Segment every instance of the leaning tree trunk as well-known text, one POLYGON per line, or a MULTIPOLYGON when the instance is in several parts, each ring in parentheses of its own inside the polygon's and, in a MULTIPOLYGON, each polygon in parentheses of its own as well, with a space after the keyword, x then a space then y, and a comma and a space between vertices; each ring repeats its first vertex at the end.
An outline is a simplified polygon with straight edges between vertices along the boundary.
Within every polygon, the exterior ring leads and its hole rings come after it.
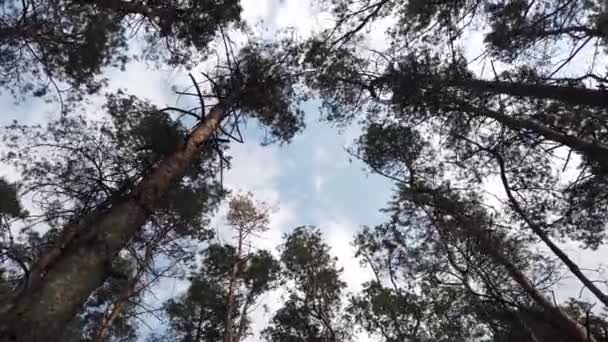
POLYGON ((145 250, 143 259, 136 273, 127 286, 119 295, 119 296, 105 311, 101 321, 95 330, 90 342, 102 342, 106 341, 116 320, 123 315, 128 306, 130 301, 140 293, 144 286, 138 288, 138 284, 143 278, 147 269, 152 262, 155 246, 147 246, 145 250))
POLYGON ((128 303, 128 299, 124 299, 112 304, 110 308, 105 312, 101 322, 97 328, 90 342, 104 342, 110 334, 113 325, 117 318, 122 315, 128 303))
POLYGON ((534 84, 519 82, 491 81, 476 79, 468 79, 466 80, 447 80, 447 84, 453 86, 466 89, 473 92, 482 93, 504 94, 510 96, 540 99, 548 99, 567 104, 579 106, 588 106, 608 109, 608 91, 600 89, 592 89, 569 86, 550 85, 542 84, 534 84))
MULTIPOLYGON (((497 95, 502 94, 517 97, 545 100, 551 100, 571 105, 586 107, 593 107, 608 111, 608 91, 600 89, 590 89, 567 86, 562 86, 539 84, 531 84, 518 82, 491 81, 476 79, 469 80, 446 80, 447 85, 475 93, 489 93, 497 95)), ((572 134, 566 133, 548 126, 536 120, 520 117, 514 117, 486 108, 482 109, 461 101, 455 101, 461 105, 463 110, 474 114, 491 118, 511 129, 531 131, 548 139, 562 144, 569 147, 585 156, 588 160, 597 162, 604 170, 608 170, 608 146, 601 142, 572 134)))
MULTIPOLYGON (((403 182, 401 183, 410 189, 411 201, 426 212, 434 223, 433 214, 427 212, 425 208, 432 207, 444 214, 448 214, 456 219, 469 238, 476 240, 482 254, 490 258, 498 265, 503 267, 508 275, 539 307, 542 311, 543 319, 566 337, 568 341, 579 342, 597 342, 587 329, 551 302, 540 292, 536 289, 524 273, 505 255, 500 247, 500 242, 495 241, 491 231, 482 228, 484 223, 467 216, 455 202, 440 191, 420 184, 414 189, 410 186, 415 182, 410 178, 410 184, 403 182)), ((444 229, 439 225, 433 224, 441 235, 449 235, 453 233, 444 229)))
POLYGON ((528 131, 543 136, 549 140, 565 145, 578 152, 588 160, 596 162, 604 170, 608 171, 608 145, 597 141, 588 140, 588 138, 560 132, 539 122, 536 120, 519 117, 510 116, 488 108, 479 108, 463 101, 455 101, 460 110, 482 117, 487 117, 495 120, 499 123, 508 128, 519 131, 528 131))
MULTIPOLYGON (((469 92, 477 93, 488 92, 496 95, 503 94, 514 96, 541 99, 549 99, 573 105, 590 106, 603 109, 608 111, 608 91, 561 86, 541 85, 479 80, 458 80, 440 79, 430 76, 421 78, 430 83, 439 83, 443 86, 449 86, 469 92)), ((508 115, 504 113, 487 108, 478 107, 459 98, 453 98, 448 101, 453 103, 455 111, 467 112, 479 117, 488 117, 508 128, 518 131, 528 131, 569 147, 583 155, 590 161, 596 162, 604 170, 608 171, 608 145, 604 143, 581 136, 563 132, 546 125, 539 121, 524 117, 508 115)), ((368 91, 372 92, 372 96, 378 99, 372 87, 365 87, 368 91)))
POLYGON ((245 334, 247 327, 247 321, 246 317, 249 309, 253 302, 254 298, 253 297, 253 290, 250 290, 246 297, 245 302, 242 307, 239 319, 239 323, 237 331, 234 337, 234 342, 238 342, 242 341, 245 336, 245 334))
POLYGON ((104 282, 108 275, 108 268, 116 254, 127 244, 130 239, 145 223, 161 199, 175 182, 180 179, 187 168, 198 156, 202 148, 219 126, 225 115, 224 107, 218 105, 212 109, 204 120, 196 126, 187 140, 177 151, 160 162, 158 166, 143 178, 130 195, 120 203, 116 203, 108 210, 94 214, 95 220, 85 225, 81 225, 75 237, 61 249, 60 253, 44 271, 40 282, 26 291, 16 299, 10 310, 0 320, 0 341, 17 342, 60 341, 65 327, 76 314, 91 293, 104 282))
POLYGON ((552 303, 541 293, 534 287, 527 277, 503 252, 493 240, 491 232, 481 228, 480 223, 466 216, 455 206, 451 199, 447 198, 439 192, 432 189, 427 189, 421 188, 422 192, 431 195, 432 199, 424 196, 418 196, 416 192, 413 193, 416 204, 424 206, 429 205, 448 213, 462 222, 463 227, 471 237, 477 240, 480 246, 484 246, 483 253, 492 259, 499 265, 503 266, 509 276, 542 310, 546 322, 552 325, 563 333, 569 341, 578 342, 595 342, 594 337, 580 324, 552 303))
POLYGON ((493 152, 498 162, 500 170, 500 176, 505 192, 513 210, 519 215, 530 228, 545 244, 568 268, 581 282, 589 290, 608 308, 608 296, 598 287, 584 274, 576 263, 558 246, 553 242, 549 236, 540 225, 533 221, 521 206, 513 194, 507 178, 505 163, 502 157, 499 153, 493 152))
POLYGON ((499 251, 497 249, 491 256, 500 264, 505 267, 509 275, 524 291, 533 301, 543 309, 547 322, 551 322, 555 327, 561 330, 570 341, 577 342, 596 342, 595 338, 587 330, 587 329, 552 303, 534 287, 526 276, 509 260, 499 251))

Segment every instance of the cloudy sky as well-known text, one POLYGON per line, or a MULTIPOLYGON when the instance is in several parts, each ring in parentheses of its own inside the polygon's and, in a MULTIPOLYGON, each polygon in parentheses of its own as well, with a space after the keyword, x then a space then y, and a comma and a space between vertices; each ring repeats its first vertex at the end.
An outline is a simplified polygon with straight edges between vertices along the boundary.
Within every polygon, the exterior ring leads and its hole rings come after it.
MULTIPOLYGON (((307 130, 287 146, 260 146, 260 135, 254 122, 247 127, 245 143, 232 146, 230 153, 233 158, 232 169, 225 173, 225 185, 234 190, 252 191, 256 197, 278 207, 278 212, 272 216, 271 230, 258 241, 260 247, 275 250, 283 234, 300 225, 316 225, 323 231, 327 240, 344 271, 343 275, 351 291, 356 291, 361 283, 369 278, 369 272, 362 269, 354 258, 354 252, 350 244, 353 236, 361 225, 374 225, 382 222, 383 218, 379 211, 390 197, 392 185, 387 181, 377 176, 368 174, 359 162, 350 160, 344 149, 360 133, 356 125, 340 130, 319 120, 318 103, 310 102, 304 106, 307 117, 307 130)), ((264 34, 271 35, 274 30, 294 26, 302 37, 319 28, 330 24, 329 20, 310 4, 308 0, 243 0, 244 16, 252 25, 262 22, 270 30, 264 34)), ((171 89, 171 85, 184 85, 187 81, 187 73, 182 70, 150 70, 140 64, 130 64, 126 72, 113 72, 109 74, 112 88, 123 88, 160 106, 175 104, 176 98, 171 89)), ((41 123, 57 112, 56 105, 36 101, 15 105, 9 95, 3 95, 0 100, 3 111, 0 123, 6 123, 14 119, 31 123, 41 123)), ((601 261, 597 256, 568 245, 567 249, 572 257, 586 267, 596 268, 601 261)), ((183 291, 186 285, 175 281, 166 281, 160 285, 157 301, 177 295, 183 291)), ((580 287, 572 281, 566 280, 560 290, 561 296, 577 296, 580 287)), ((260 310, 255 319, 254 332, 263 327, 270 315, 260 310)), ((481 33, 473 33, 470 38, 470 53, 479 52, 481 33)), ((381 26, 373 35, 372 45, 382 44, 382 31, 381 26)), ((280 298, 277 293, 266 297, 266 302, 275 307, 280 298)), ((162 329, 162 325, 151 317, 147 322, 155 329, 162 329)), ((6 169, 0 169, 0 176, 19 177, 6 169)), ((223 224, 221 213, 213 222, 221 231, 223 224)), ((149 332, 146 327, 141 329, 144 335, 149 332)), ((258 341, 255 335, 250 341, 258 341)))
MULTIPOLYGON (((271 229, 255 243, 260 247, 275 251, 284 234, 301 225, 315 225, 321 229, 344 270, 343 279, 348 282, 350 290, 355 291, 363 281, 368 279, 367 274, 354 259, 354 253, 350 244, 354 234, 361 225, 373 225, 381 222, 382 217, 378 211, 389 199, 391 186, 387 181, 364 171, 362 165, 355 161, 351 162, 344 149, 360 133, 356 126, 340 130, 321 122, 317 102, 305 103, 307 130, 295 138, 291 144, 283 146, 260 146, 261 136, 254 121, 250 122, 245 131, 245 144, 234 144, 229 151, 233 158, 232 168, 225 173, 224 184, 234 191, 252 191, 256 198, 265 201, 279 209, 271 218, 271 229)), ((306 0, 243 0, 244 18, 267 38, 280 28, 295 27, 300 37, 305 37, 312 31, 331 23, 306 0)), ((131 63, 124 72, 109 70, 110 88, 116 89, 120 88, 160 106, 176 105, 176 98, 171 86, 181 87, 189 83, 187 71, 176 69, 152 70, 142 64, 131 63)), ((6 124, 16 119, 23 123, 40 124, 57 115, 59 106, 37 100, 16 104, 9 94, 1 94, 0 98, 3 114, 0 118, 0 124, 6 124)), ((159 285, 156 298, 148 300, 159 302, 180 294, 188 286, 183 282, 168 280, 159 285)), ((260 308, 254 318, 254 329, 256 333, 263 327, 271 315, 260 308)), ((264 301, 272 308, 282 299, 279 293, 265 296, 264 301)), ((225 210, 220 211, 213 223, 220 232, 225 228, 223 217, 225 210)), ((20 176, 4 166, 0 171, 0 175, 15 180, 20 176)), ((149 316, 146 323, 155 330, 162 331, 162 323, 149 316)), ((144 326, 141 331, 144 336, 151 331, 144 326)), ((249 340, 257 341, 257 335, 249 340)), ((97 113, 86 113, 93 116, 97 113)))

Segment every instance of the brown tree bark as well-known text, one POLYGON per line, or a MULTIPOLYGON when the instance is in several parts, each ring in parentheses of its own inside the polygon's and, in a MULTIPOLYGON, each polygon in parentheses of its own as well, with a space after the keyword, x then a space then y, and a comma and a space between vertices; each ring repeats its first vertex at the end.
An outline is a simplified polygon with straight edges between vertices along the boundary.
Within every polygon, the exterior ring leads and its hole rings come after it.
POLYGON ((233 316, 235 300, 235 288, 240 265, 243 245, 244 233, 241 227, 238 234, 238 243, 234 263, 233 261, 232 269, 229 280, 229 285, 227 303, 227 310, 225 320, 224 342, 235 342, 234 337, 233 320, 233 316))
POLYGON ((93 342, 101 342, 105 341, 109 334, 114 321, 122 314, 124 310, 128 300, 122 300, 113 304, 104 314, 102 321, 91 340, 93 342))
POLYGON ((534 302, 542 308, 546 317, 546 321, 551 323, 555 328, 559 329, 574 342, 596 342, 595 338, 589 333, 586 328, 570 317, 552 303, 543 295, 535 289, 526 276, 510 262, 501 252, 497 251, 491 256, 500 264, 504 266, 510 276, 524 291, 534 302))
POLYGON ((96 220, 80 228, 77 234, 65 247, 43 273, 43 281, 23 293, 4 317, 0 318, 0 340, 14 342, 60 341, 63 330, 89 296, 108 276, 108 266, 116 255, 147 220, 160 200, 174 183, 180 179, 187 168, 198 155, 205 144, 218 127, 225 115, 224 107, 218 105, 212 109, 204 120, 196 126, 187 140, 174 154, 161 161, 158 166, 144 177, 129 196, 122 203, 116 203, 105 212, 95 213, 96 220))
POLYGON ((491 118, 508 128, 515 130, 526 130, 545 137, 550 140, 567 146, 585 156, 588 160, 597 162, 604 170, 608 170, 608 145, 598 142, 589 140, 586 138, 560 132, 556 130, 546 126, 535 120, 511 116, 486 108, 479 108, 462 101, 457 101, 457 105, 462 111, 469 112, 478 116, 491 118))
MULTIPOLYGON (((491 81, 475 79, 471 80, 454 80, 446 81, 447 85, 478 93, 486 92, 526 98, 547 99, 572 105, 597 107, 608 110, 608 91, 599 89, 590 89, 567 86, 563 86, 536 84, 529 84, 518 82, 491 81)), ((455 101, 464 110, 482 116, 492 118, 507 127, 516 130, 527 130, 543 136, 550 140, 557 142, 569 147, 601 165, 604 169, 608 170, 608 146, 600 142, 562 132, 547 126, 538 121, 521 117, 514 117, 489 109, 479 108, 463 101, 455 101)))
POLYGON ((525 211, 520 205, 513 194, 507 178, 504 161, 501 155, 495 152, 494 154, 499 164, 501 181, 512 208, 526 223, 530 228, 545 244, 568 268, 583 284, 590 291, 606 306, 608 306, 608 296, 602 291, 586 276, 583 273, 576 263, 558 246, 555 244, 541 226, 529 218, 528 214, 525 211))
MULTIPOLYGON (((490 247, 485 250, 487 254, 495 260, 498 264, 503 266, 509 275, 534 302, 541 308, 546 317, 546 321, 552 323, 556 328, 561 330, 574 342, 595 342, 594 338, 588 335, 587 329, 581 325, 552 303, 534 287, 530 281, 502 252, 499 248, 490 247)), ((478 229, 480 227, 471 224, 468 228, 475 237, 479 240, 480 244, 487 246, 494 246, 488 237, 488 232, 482 231, 478 229)), ((458 215, 456 212, 452 214, 458 215)))
POLYGON ((465 227, 470 236, 478 241, 478 245, 485 246, 483 253, 490 257, 499 265, 503 266, 510 278, 514 280, 525 293, 541 308, 546 322, 552 325, 566 336, 573 342, 596 342, 595 338, 588 332, 586 328, 573 319, 552 303, 534 287, 525 274, 518 269, 513 263, 492 240, 492 236, 491 232, 481 228, 478 222, 472 222, 457 209, 453 204, 450 199, 446 198, 439 192, 432 189, 420 189, 424 192, 432 196, 431 204, 428 197, 422 200, 415 198, 419 205, 430 205, 448 213, 458 219, 465 227))
POLYGON ((76 236, 79 230, 79 224, 70 223, 64 226, 58 239, 40 258, 35 261, 31 268, 28 283, 28 288, 37 288, 44 276, 44 274, 49 267, 62 253, 62 252, 67 246, 76 236))
POLYGON ((539 84, 533 84, 517 82, 493 81, 475 79, 470 80, 453 80, 447 81, 448 85, 461 88, 475 92, 486 92, 496 94, 501 94, 519 97, 541 99, 549 99, 572 105, 583 106, 590 106, 608 109, 608 91, 599 89, 594 89, 566 86, 539 84))
MULTIPOLYGON (((500 94, 541 99, 549 99, 573 105, 600 107, 608 110, 608 91, 563 86, 543 85, 480 80, 440 80, 429 75, 428 82, 439 82, 443 85, 474 92, 490 92, 496 94, 500 94)), ((452 99, 456 111, 468 112, 480 117, 487 117, 495 120, 506 127, 515 130, 523 130, 532 132, 553 141, 569 147, 585 156, 588 160, 597 162, 604 170, 608 170, 608 145, 601 142, 559 131, 536 120, 508 115, 488 108, 481 108, 459 99, 452 99)), ((361 83, 354 80, 341 79, 342 82, 361 87, 368 91, 373 98, 380 101, 374 86, 361 83)), ((390 78, 384 79, 380 78, 376 80, 380 84, 392 82, 390 78)))
POLYGON ((127 286, 114 303, 107 308, 101 322, 92 337, 91 342, 102 342, 106 340, 109 335, 112 326, 115 320, 123 314, 129 302, 135 295, 142 291, 137 286, 145 274, 146 270, 152 261, 155 245, 146 246, 143 259, 136 273, 128 286, 127 286))
POLYGON ((247 326, 247 322, 246 317, 254 299, 252 295, 252 291, 250 290, 246 297, 245 302, 241 310, 237 332, 234 338, 234 342, 239 342, 244 339, 247 326))

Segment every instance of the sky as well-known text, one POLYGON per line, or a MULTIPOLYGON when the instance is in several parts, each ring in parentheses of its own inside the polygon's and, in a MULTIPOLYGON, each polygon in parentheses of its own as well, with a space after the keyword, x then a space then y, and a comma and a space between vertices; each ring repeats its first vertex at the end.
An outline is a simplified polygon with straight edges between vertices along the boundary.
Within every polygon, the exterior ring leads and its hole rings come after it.
MULTIPOLYGON (((367 172, 359 161, 351 161, 345 149, 361 132, 357 126, 339 129, 322 121, 317 102, 312 101, 304 104, 307 126, 304 132, 296 136, 290 144, 281 146, 260 146, 261 138, 255 122, 250 122, 245 131, 245 143, 231 146, 232 166, 225 174, 224 181, 227 187, 236 191, 251 191, 255 197, 277 207, 278 211, 271 216, 270 230, 254 243, 259 248, 266 248, 275 252, 284 235, 296 227, 304 225, 315 225, 322 231, 333 255, 338 258, 338 266, 343 268, 342 278, 348 285, 348 291, 356 292, 362 283, 371 278, 370 272, 360 266, 354 255, 354 249, 351 244, 354 235, 362 225, 374 225, 383 222, 383 217, 379 211, 390 198, 392 185, 385 179, 367 172)), ((269 30, 262 34, 271 36, 273 31, 295 26, 299 35, 305 36, 319 27, 331 24, 307 1, 245 0, 243 17, 252 25, 259 23, 269 30)), ((267 312, 260 307, 253 315, 253 335, 248 341, 259 341, 258 332, 265 327, 273 312, 267 312)), ((277 309, 283 294, 275 292, 266 295, 261 301, 272 309, 277 309)), ((166 284, 166 295, 170 297, 184 290, 188 284, 174 284, 166 284)), ((224 207, 213 222, 222 230, 224 207)), ((364 334, 359 334, 358 340, 363 341, 371 340, 364 334)))
MULTIPOLYGON (((225 172, 225 185, 235 191, 251 191, 257 199, 265 201, 279 209, 271 218, 270 230, 256 242, 259 248, 266 248, 275 251, 284 234, 301 225, 314 225, 319 227, 343 271, 343 278, 348 284, 348 291, 357 291, 363 281, 370 279, 370 272, 362 268, 354 257, 354 250, 351 244, 352 238, 362 225, 374 226, 385 219, 379 211, 390 198, 393 186, 387 180, 369 173, 360 162, 350 160, 345 148, 360 134, 357 125, 340 129, 321 121, 317 102, 311 101, 304 105, 307 128, 288 145, 260 146, 261 136, 254 121, 245 129, 245 144, 233 144, 229 153, 232 157, 232 168, 225 172)), ((244 18, 252 25, 262 22, 269 29, 265 34, 271 36, 274 30, 294 26, 302 37, 329 24, 327 17, 314 8, 308 0, 243 0, 244 18)), ((108 74, 111 88, 120 88, 160 106, 175 104, 176 98, 171 86, 187 82, 187 72, 183 70, 151 70, 143 64, 131 63, 124 72, 113 71, 108 74)), ((5 124, 15 119, 28 123, 42 123, 57 113, 56 105, 37 100, 15 105, 9 95, 1 95, 0 103, 4 111, 0 123, 5 124)), ((595 253, 578 249, 575 244, 565 244, 566 248, 571 257, 585 268, 597 268, 608 254, 605 250, 595 253)), ((156 302, 179 295, 187 288, 187 283, 167 280, 158 285, 156 302)), ((560 286, 560 297, 578 296, 579 286, 571 279, 566 279, 560 286)), ((260 309, 254 316, 253 330, 256 334, 271 316, 260 309)), ((481 34, 473 34, 469 48, 470 55, 480 50, 481 34)), ((272 293, 264 298, 265 303, 275 308, 281 300, 280 293, 272 293)), ((382 45, 382 23, 379 29, 372 33, 371 45, 382 45)), ((223 208, 212 222, 220 231, 224 231, 223 208)), ((162 324, 150 316, 146 323, 156 331, 162 331, 162 324)), ((8 169, 0 169, 0 176, 19 177, 8 169)), ((145 337, 149 332, 149 328, 143 327, 141 332, 145 337)), ((254 334, 249 341, 259 341, 258 336, 254 334)), ((359 341, 368 341, 368 337, 361 335, 359 341)))
MULTIPOLYGON (((278 209, 271 217, 270 230, 264 233, 255 243, 258 248, 265 248, 275 252, 285 233, 301 225, 315 225, 322 231, 326 241, 331 247, 331 253, 338 258, 338 265, 343 268, 343 280, 347 282, 349 291, 355 292, 371 276, 355 259, 351 241, 361 226, 381 223, 383 218, 379 211, 389 199, 392 186, 387 180, 367 172, 359 161, 350 161, 345 149, 358 136, 359 128, 355 126, 339 129, 321 121, 317 102, 311 101, 304 105, 307 129, 287 145, 261 146, 262 139, 256 123, 250 121, 244 131, 245 144, 232 144, 229 153, 232 158, 232 166, 224 175, 224 185, 235 192, 251 191, 256 199, 264 201, 278 209)), ((262 34, 269 37, 277 30, 294 26, 302 37, 322 26, 330 24, 307 0, 243 0, 243 17, 262 34)), ((187 71, 179 69, 166 69, 152 70, 142 63, 129 63, 125 71, 111 71, 107 73, 110 89, 126 89, 128 93, 150 101, 158 106, 175 105, 177 98, 171 86, 184 86, 189 82, 187 71)), ((0 101, 4 114, 0 119, 0 124, 6 124, 18 119, 22 123, 41 124, 57 115, 59 106, 38 100, 31 100, 17 104, 9 94, 1 94, 0 101)), ((154 289, 155 295, 146 300, 159 304, 169 298, 177 296, 187 289, 188 284, 184 281, 164 280, 154 289)), ((253 335, 248 341, 259 341, 258 333, 272 315, 259 306, 253 317, 253 335)), ((140 328, 142 339, 151 332, 163 331, 163 323, 150 316, 140 328)), ((224 221, 225 204, 211 223, 225 238, 229 238, 224 221)), ((281 293, 270 293, 261 300, 272 308, 277 308, 281 301, 281 293)), ((0 170, 0 175, 16 181, 20 176, 12 170, 3 166, 0 170)), ((96 117, 99 112, 89 112, 88 117, 96 117)), ((366 341, 368 337, 361 335, 359 340, 366 341)), ((95 99, 94 104, 102 102, 95 99)))

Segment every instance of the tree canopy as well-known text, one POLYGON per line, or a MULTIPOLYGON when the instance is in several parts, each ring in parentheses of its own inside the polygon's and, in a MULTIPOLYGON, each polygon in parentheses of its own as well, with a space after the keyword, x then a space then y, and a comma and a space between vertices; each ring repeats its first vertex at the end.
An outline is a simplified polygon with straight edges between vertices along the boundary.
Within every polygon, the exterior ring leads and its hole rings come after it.
POLYGON ((100 77, 104 67, 124 68, 127 62, 133 59, 191 66, 206 58, 209 43, 213 40, 219 26, 240 25, 241 7, 239 1, 125 1, 121 0, 103 1, 75 1, 57 0, 47 1, 29 0, 25 1, 5 0, 2 4, 0 31, 0 58, 4 77, 0 85, 14 91, 16 95, 26 92, 40 97, 50 91, 62 92, 65 83, 77 88, 83 86, 90 92, 99 90, 103 83, 100 77))
MULTIPOLYGON (((578 264, 565 244, 596 253, 606 246, 608 209, 608 8, 604 0, 406 0, 336 0, 315 4, 332 20, 305 38, 291 32, 258 33, 243 18, 240 0, 136 0, 80 1, 0 0, 0 89, 25 104, 35 97, 58 98, 63 108, 44 123, 14 121, 2 127, 1 163, 17 172, 15 179, 0 174, 0 341, 207 341, 241 342, 256 334, 266 341, 354 341, 361 332, 383 341, 530 341, 608 341, 606 283, 578 264), (238 193, 224 184, 223 172, 233 166, 230 145, 244 142, 242 128, 251 121, 258 125, 262 145, 290 143, 305 128, 308 100, 315 100, 323 119, 339 128, 361 126, 361 133, 345 151, 363 163, 368 171, 391 181, 393 194, 382 211, 383 220, 362 226, 351 241, 356 254, 349 260, 338 260, 322 226, 274 227, 272 207, 249 193, 238 193), (132 61, 190 72, 188 89, 175 89, 175 96, 188 98, 180 105, 163 107, 120 90, 108 89, 107 75, 117 69, 128 72, 132 61), (184 281, 186 290, 161 303, 156 297, 158 285, 167 279, 184 281), (358 284, 347 283, 342 266, 359 262, 370 276, 358 284), (565 276, 581 285, 580 298, 555 298, 565 276), (284 236, 276 251, 258 246, 266 231, 277 230, 284 236), (145 336, 139 333, 146 321, 143 317, 153 317, 167 329, 145 336), (268 309, 269 321, 260 323, 257 315, 270 296, 281 303, 268 309), (224 222, 212 218, 225 210, 224 222), (105 96, 103 106, 90 100, 105 96)), ((365 205, 364 194, 355 199, 365 205)))
POLYGON ((281 252, 281 262, 285 270, 285 275, 290 285, 287 291, 287 297, 282 307, 277 310, 272 319, 270 324, 262 333, 268 341, 348 341, 350 336, 345 324, 345 319, 341 310, 341 295, 346 285, 340 278, 341 271, 336 264, 336 258, 331 256, 329 252, 329 246, 323 241, 321 232, 316 227, 298 227, 290 234, 286 236, 281 252))

